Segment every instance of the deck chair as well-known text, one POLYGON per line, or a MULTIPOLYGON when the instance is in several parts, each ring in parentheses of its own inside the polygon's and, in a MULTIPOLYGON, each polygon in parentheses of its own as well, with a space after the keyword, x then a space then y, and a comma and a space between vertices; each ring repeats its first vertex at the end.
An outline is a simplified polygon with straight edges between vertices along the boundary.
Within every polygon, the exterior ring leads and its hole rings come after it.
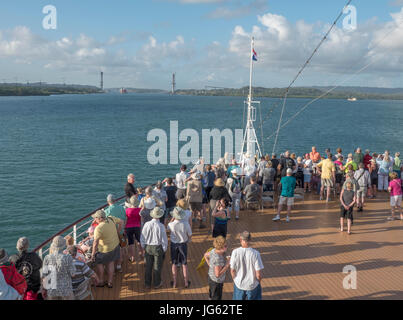
POLYGON ((91 287, 91 280, 90 278, 86 278, 73 292, 76 300, 85 300, 89 295, 91 298, 91 300, 95 300, 94 299, 91 287))

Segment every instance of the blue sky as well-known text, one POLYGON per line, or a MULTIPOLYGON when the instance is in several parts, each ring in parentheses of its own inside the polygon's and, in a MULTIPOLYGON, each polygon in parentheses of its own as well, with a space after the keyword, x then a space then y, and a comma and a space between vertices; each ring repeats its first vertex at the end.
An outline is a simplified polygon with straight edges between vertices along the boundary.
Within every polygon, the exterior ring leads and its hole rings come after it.
MULTIPOLYGON (((347 1, 343 0, 178 0, 126 0, 114 1, 17 0, 3 3, 0 15, 0 66, 2 70, 0 81, 5 80, 62 82, 98 85, 98 71, 105 71, 105 87, 131 86, 168 89, 171 72, 177 72, 178 88, 201 88, 205 85, 239 87, 248 83, 248 39, 252 34, 257 38, 256 47, 260 58, 256 66, 255 86, 287 86, 316 44, 347 1), (50 3, 57 8, 57 30, 46 30, 42 29, 42 8, 50 3)), ((361 74, 348 85, 366 85, 387 86, 402 86, 400 72, 403 67, 401 56, 403 28, 399 26, 372 54, 368 55, 368 48, 390 30, 392 21, 399 22, 403 14, 403 0, 382 0, 376 1, 358 0, 351 3, 357 8, 358 29, 353 32, 344 32, 341 19, 333 35, 301 80, 295 85, 312 85, 329 84, 352 70, 346 66, 355 66, 357 61, 370 62, 375 55, 377 60, 365 74, 361 74)))

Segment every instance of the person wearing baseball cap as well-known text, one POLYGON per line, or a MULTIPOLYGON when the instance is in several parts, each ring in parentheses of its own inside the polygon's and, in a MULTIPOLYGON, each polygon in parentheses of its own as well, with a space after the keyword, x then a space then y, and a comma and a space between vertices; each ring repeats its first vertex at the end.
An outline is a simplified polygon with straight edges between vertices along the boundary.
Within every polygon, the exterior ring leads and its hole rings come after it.
POLYGON ((286 176, 282 178, 280 182, 281 188, 281 195, 279 201, 277 214, 275 218, 273 218, 273 221, 279 221, 280 219, 280 215, 282 208, 282 207, 285 203, 287 206, 287 213, 286 222, 290 222, 290 220, 291 210, 294 203, 294 192, 296 185, 296 179, 292 175, 293 170, 289 167, 286 172, 286 176))

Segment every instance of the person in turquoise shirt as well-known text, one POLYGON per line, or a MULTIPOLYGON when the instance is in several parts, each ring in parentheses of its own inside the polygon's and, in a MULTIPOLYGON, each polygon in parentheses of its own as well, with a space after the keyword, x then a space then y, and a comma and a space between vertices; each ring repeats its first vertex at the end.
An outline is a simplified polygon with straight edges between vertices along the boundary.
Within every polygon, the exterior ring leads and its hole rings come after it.
MULTIPOLYGON (((107 201, 109 205, 108 207, 104 209, 105 213, 106 213, 106 217, 112 216, 120 219, 123 221, 125 226, 126 220, 126 213, 124 207, 115 203, 116 201, 113 195, 109 194, 107 198, 107 201)), ((120 230, 122 235, 124 231, 124 227, 120 230)))
POLYGON ((273 221, 279 221, 280 219, 280 215, 282 208, 283 204, 287 205, 287 213, 286 222, 290 222, 290 220, 291 210, 294 203, 294 192, 296 185, 296 178, 292 176, 293 170, 289 167, 286 172, 286 176, 282 178, 280 182, 282 191, 280 197, 278 206, 278 210, 277 214, 275 218, 273 218, 273 221))
POLYGON ((237 164, 236 160, 234 158, 232 161, 232 165, 230 166, 229 167, 227 171, 227 174, 228 178, 232 178, 232 172, 231 172, 232 170, 240 168, 237 164))
MULTIPOLYGON (((116 200, 112 194, 107 195, 107 201, 109 205, 108 207, 104 209, 105 213, 106 213, 106 217, 110 217, 110 216, 118 218, 123 221, 123 226, 120 230, 120 236, 118 237, 123 237, 124 231, 125 231, 126 219, 126 212, 124 207, 116 204, 116 200)), ((125 252, 124 248, 120 247, 120 258, 115 262, 116 264, 116 271, 120 273, 122 272, 122 268, 121 266, 125 252)), ((117 227, 118 229, 118 225, 117 223, 117 227)))

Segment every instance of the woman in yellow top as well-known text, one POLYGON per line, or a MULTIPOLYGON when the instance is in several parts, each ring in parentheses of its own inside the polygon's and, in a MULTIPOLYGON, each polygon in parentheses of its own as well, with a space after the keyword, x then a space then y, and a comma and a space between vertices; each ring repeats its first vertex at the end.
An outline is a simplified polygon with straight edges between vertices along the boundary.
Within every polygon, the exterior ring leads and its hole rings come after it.
POLYGON ((94 240, 92 254, 92 260, 95 264, 95 270, 99 279, 99 283, 96 287, 104 287, 106 284, 109 288, 113 288, 112 284, 115 264, 115 261, 120 260, 120 249, 118 232, 119 234, 123 227, 123 221, 113 216, 107 217, 104 210, 98 210, 92 217, 98 225, 95 229, 94 234, 94 240), (104 266, 106 267, 107 277, 107 282, 104 281, 104 266))

